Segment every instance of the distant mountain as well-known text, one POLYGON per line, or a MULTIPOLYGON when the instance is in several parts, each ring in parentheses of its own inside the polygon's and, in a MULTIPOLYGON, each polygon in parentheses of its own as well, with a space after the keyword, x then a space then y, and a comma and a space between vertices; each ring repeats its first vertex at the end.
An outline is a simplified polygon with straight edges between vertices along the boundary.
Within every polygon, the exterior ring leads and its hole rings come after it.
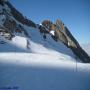
POLYGON ((73 59, 78 61, 80 60, 81 62, 90 63, 90 58, 87 53, 83 50, 77 41, 70 32, 68 28, 66 27, 62 21, 58 19, 55 23, 53 23, 49 20, 46 20, 42 21, 41 25, 37 24, 30 20, 29 20, 24 16, 17 10, 13 7, 9 1, 5 0, 0 0, 0 52, 6 52, 10 51, 17 52, 24 52, 35 53, 50 54, 55 54, 61 56, 62 56, 62 53, 65 56, 71 57, 72 61, 73 59), (11 47, 13 48, 10 48, 11 47))

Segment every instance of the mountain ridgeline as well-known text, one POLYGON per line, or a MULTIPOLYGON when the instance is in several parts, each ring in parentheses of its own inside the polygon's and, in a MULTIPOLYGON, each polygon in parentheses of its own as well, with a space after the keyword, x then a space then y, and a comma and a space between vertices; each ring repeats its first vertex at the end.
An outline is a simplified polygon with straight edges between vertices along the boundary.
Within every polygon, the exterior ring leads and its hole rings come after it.
MULTIPOLYGON (((34 28, 38 30, 38 33, 39 31, 41 35, 42 34, 44 39, 46 40, 49 34, 55 42, 62 42, 65 46, 71 50, 72 50, 72 51, 76 57, 77 58, 79 58, 81 62, 88 63, 90 63, 90 58, 86 52, 82 49, 78 42, 73 36, 70 32, 69 30, 60 19, 57 19, 55 23, 51 22, 53 21, 47 20, 42 21, 41 25, 37 24, 36 24, 32 21, 23 16, 19 11, 15 9, 15 8, 9 1, 5 0, 0 0, 0 37, 4 37, 5 39, 10 40, 12 41, 12 37, 13 38, 15 37, 17 32, 19 33, 23 33, 24 35, 24 37, 28 38, 32 38, 28 32, 29 31, 25 29, 24 26, 26 26, 34 28)), ((35 35, 34 36, 35 38, 35 35)))

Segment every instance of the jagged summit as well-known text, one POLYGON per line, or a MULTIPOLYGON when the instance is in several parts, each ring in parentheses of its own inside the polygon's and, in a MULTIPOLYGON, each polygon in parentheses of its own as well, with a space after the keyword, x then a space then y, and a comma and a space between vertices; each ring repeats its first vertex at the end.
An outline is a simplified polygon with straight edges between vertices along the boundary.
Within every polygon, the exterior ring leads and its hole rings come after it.
POLYGON ((67 29, 67 25, 66 27, 65 25, 59 18, 58 20, 57 18, 56 23, 53 24, 50 20, 44 20, 42 23, 42 25, 46 28, 47 28, 48 31, 51 32, 53 31, 54 32, 54 36, 52 35, 53 38, 56 42, 58 40, 65 44, 66 46, 72 50, 74 54, 80 58, 83 62, 90 62, 90 58, 87 54, 81 47, 78 42, 73 36, 70 32, 68 28, 67 29))
MULTIPOLYGON (((17 10, 13 7, 9 1, 5 0, 0 0, 0 45, 1 48, 6 48, 4 50, 2 49, 0 52, 6 51, 8 47, 8 45, 10 49, 10 46, 15 45, 19 48, 19 47, 23 49, 24 51, 34 53, 42 53, 53 54, 51 53, 58 54, 60 56, 61 54, 70 56, 72 59, 76 59, 86 63, 90 62, 90 58, 84 50, 82 49, 77 41, 70 32, 68 28, 66 27, 62 21, 58 19, 55 23, 51 23, 53 22, 49 20, 44 20, 42 23, 42 25, 38 25, 33 22, 34 21, 29 20, 25 17, 17 10), (6 44, 4 43, 10 43, 8 44, 10 45, 6 44), (2 44, 4 44, 5 45, 1 45, 2 44)), ((14 51, 13 47, 8 51, 14 51)), ((17 51, 20 49, 16 50, 17 51)))

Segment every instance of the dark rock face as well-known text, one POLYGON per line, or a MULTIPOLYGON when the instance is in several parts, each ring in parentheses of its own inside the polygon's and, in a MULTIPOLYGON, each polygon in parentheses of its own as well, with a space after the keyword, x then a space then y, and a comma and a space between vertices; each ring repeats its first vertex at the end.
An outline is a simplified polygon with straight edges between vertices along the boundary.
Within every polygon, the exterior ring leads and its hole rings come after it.
POLYGON ((79 46, 77 48, 70 46, 71 49, 74 53, 82 62, 86 63, 90 63, 90 58, 86 52, 79 46))
POLYGON ((14 20, 10 20, 10 19, 6 17, 5 24, 4 22, 4 27, 8 29, 9 31, 13 33, 13 29, 14 30, 16 26, 16 22, 14 20))
POLYGON ((48 28, 49 33, 52 29, 53 30, 56 32, 54 33, 56 38, 60 41, 64 43, 67 47, 71 49, 76 56, 83 62, 86 63, 90 63, 90 58, 86 52, 82 49, 78 42, 73 36, 68 29, 61 20, 57 20, 55 24, 54 24, 50 21, 48 20, 46 20, 42 22, 42 24, 47 30, 48 28))
POLYGON ((59 28, 57 30, 61 31, 61 33, 63 33, 67 40, 67 41, 66 43, 64 38, 63 40, 66 44, 68 46, 76 47, 76 43, 78 43, 72 35, 67 28, 62 22, 63 21, 57 20, 56 22, 56 26, 59 28))
POLYGON ((11 39, 16 35, 14 34, 18 34, 17 33, 22 35, 23 33, 26 37, 30 37, 29 36, 27 32, 23 27, 23 26, 16 22, 16 20, 14 19, 16 16, 17 20, 18 22, 19 20, 19 22, 28 26, 33 27, 35 28, 36 26, 36 24, 35 24, 31 21, 23 17, 23 15, 17 11, 8 1, 6 3, 6 0, 0 0, 0 4, 1 8, 0 13, 1 22, 0 23, 3 23, 1 24, 0 25, 0 35, 9 40, 13 40, 11 39), (9 8, 6 8, 3 6, 8 5, 9 8), (12 13, 13 12, 14 13, 15 12, 14 16, 12 13), (12 9, 14 8, 14 10, 12 9), (14 18, 12 18, 13 16, 14 18))
POLYGON ((7 3, 8 7, 10 7, 11 11, 11 13, 17 21, 21 22, 23 24, 28 25, 26 26, 36 27, 36 25, 33 21, 29 20, 25 17, 17 10, 8 2, 7 3))
POLYGON ((8 1, 6 0, 0 0, 0 4, 3 5, 8 1))

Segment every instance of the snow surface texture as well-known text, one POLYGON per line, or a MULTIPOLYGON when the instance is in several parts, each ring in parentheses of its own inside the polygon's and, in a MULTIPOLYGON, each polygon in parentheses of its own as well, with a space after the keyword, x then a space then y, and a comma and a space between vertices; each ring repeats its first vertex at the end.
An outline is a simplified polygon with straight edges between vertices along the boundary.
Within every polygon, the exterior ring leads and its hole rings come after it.
POLYGON ((90 90, 90 64, 87 64, 77 63, 77 69, 76 67, 76 63, 69 60, 68 62, 67 57, 60 56, 62 57, 60 58, 59 58, 55 55, 56 56, 50 55, 41 54, 25 53, 1 53, 0 56, 0 88, 3 87, 11 87, 11 88, 15 87, 19 88, 16 90, 90 90))
MULTIPOLYGON (((43 34, 40 33, 38 29, 28 27, 23 25, 24 27, 30 35, 29 36, 31 37, 26 37, 22 35, 18 35, 18 33, 12 40, 12 41, 7 40, 4 38, 0 37, 0 79, 0 89, 3 90, 10 88, 16 90, 90 90, 90 64, 85 64, 77 62, 76 63, 75 56, 70 49, 66 47, 63 43, 59 42, 55 42, 51 37, 50 35, 46 35, 47 39, 43 39, 43 34)), ((14 19, 17 23, 22 25, 22 24, 17 21, 11 16, 10 15, 11 19, 14 19)), ((0 25, 3 25, 2 18, 0 20, 0 25)), ((10 12, 9 8, 6 6, 4 7, 10 12)), ((52 32, 51 32, 52 34, 54 33, 52 32)))

